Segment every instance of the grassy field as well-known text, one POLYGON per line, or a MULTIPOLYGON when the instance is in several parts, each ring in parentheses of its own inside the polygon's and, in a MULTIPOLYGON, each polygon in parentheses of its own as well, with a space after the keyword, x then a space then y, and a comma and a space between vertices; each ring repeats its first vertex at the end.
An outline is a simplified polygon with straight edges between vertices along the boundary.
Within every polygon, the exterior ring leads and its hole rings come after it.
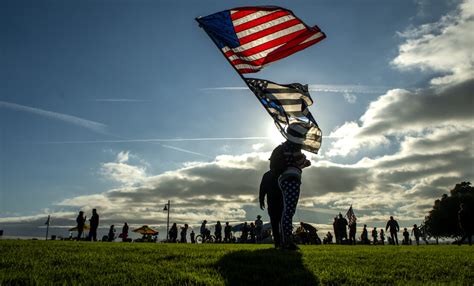
POLYGON ((0 241, 0 285, 20 284, 25 285, 35 284, 112 285, 116 284, 193 285, 259 285, 263 284, 283 285, 354 284, 395 285, 418 284, 449 284, 474 285, 474 247, 444 245, 434 246, 339 246, 335 245, 315 246, 303 246, 299 252, 283 252, 275 250, 269 245, 209 245, 125 243, 100 243, 53 241, 0 241))

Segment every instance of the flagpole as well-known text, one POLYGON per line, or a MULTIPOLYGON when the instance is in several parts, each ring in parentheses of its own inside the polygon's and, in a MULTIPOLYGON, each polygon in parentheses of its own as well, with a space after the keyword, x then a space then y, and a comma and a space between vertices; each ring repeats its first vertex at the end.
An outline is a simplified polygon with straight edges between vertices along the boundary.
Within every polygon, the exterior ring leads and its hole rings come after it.
MULTIPOLYGON (((233 68, 235 71, 245 83, 249 89, 253 94, 253 92, 250 86, 247 82, 246 79, 238 70, 232 63, 219 46, 216 41, 212 36, 210 36, 206 29, 202 28, 202 24, 200 21, 200 17, 196 17, 195 20, 197 21, 199 25, 206 33, 211 39, 216 46, 217 48, 228 62, 233 68)), ((262 105, 269 115, 273 118, 273 115, 269 112, 265 106, 255 94, 253 95, 257 97, 257 99, 262 105)), ((280 133, 284 129, 280 124, 279 122, 274 120, 274 123, 278 125, 278 128, 280 129, 280 133)), ((284 135, 282 136, 286 138, 284 135)))

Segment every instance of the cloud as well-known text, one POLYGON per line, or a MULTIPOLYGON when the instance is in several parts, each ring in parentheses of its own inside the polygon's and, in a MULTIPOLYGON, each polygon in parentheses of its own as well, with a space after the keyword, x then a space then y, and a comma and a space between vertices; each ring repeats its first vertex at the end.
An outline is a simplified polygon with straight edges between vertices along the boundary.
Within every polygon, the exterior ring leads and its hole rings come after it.
POLYGON ((141 102, 151 102, 151 100, 134 99, 120 98, 113 98, 103 99, 97 98, 99 99, 92 99, 89 101, 100 102, 122 102, 126 103, 141 102))
POLYGON ((395 66, 402 69, 407 68, 417 68, 423 70, 430 70, 443 73, 442 76, 433 78, 431 81, 435 85, 461 82, 474 77, 474 51, 472 48, 474 45, 474 12, 474 1, 470 0, 466 0, 461 3, 456 11, 446 15, 436 22, 410 29, 398 34, 407 40, 399 47, 399 54, 392 62, 395 66))
POLYGON ((108 134, 106 130, 107 126, 104 124, 97 122, 81 118, 74 116, 61 113, 54 112, 32 107, 1 101, 0 102, 0 108, 6 108, 38 115, 48 118, 57 120, 65 122, 88 129, 101 134, 108 134))

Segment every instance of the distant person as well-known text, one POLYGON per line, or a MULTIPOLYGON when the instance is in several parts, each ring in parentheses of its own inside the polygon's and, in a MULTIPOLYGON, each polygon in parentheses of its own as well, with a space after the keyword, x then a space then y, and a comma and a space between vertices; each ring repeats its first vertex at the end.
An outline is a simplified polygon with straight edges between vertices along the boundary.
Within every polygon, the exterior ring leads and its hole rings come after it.
POLYGON ((275 248, 281 247, 281 237, 280 230, 281 218, 283 210, 283 197, 280 189, 278 185, 278 177, 277 170, 270 170, 263 175, 262 180, 260 186, 259 198, 260 208, 263 210, 265 207, 265 195, 267 198, 267 209, 270 219, 270 224, 271 222, 273 240, 275 248))
POLYGON ((329 232, 327 233, 325 238, 323 238, 323 243, 326 244, 332 244, 333 242, 333 235, 329 232))
POLYGON ((339 213, 338 218, 336 223, 336 227, 338 232, 339 238, 339 244, 343 244, 347 239, 347 228, 348 224, 347 220, 343 217, 341 213, 339 213))
POLYGON ((108 241, 109 242, 113 242, 115 239, 115 230, 114 225, 111 225, 109 229, 108 236, 107 235, 108 241))
POLYGON ((242 226, 241 235, 241 242, 243 243, 247 243, 248 237, 249 228, 247 222, 244 222, 244 225, 242 226))
POLYGON ((337 215, 334 219, 333 224, 333 230, 336 244, 339 244, 340 237, 338 229, 338 217, 337 215))
POLYGON ((390 216, 390 220, 387 223, 386 227, 386 231, 389 229, 392 242, 394 244, 398 245, 398 239, 397 234, 399 230, 399 226, 397 221, 395 220, 394 220, 393 216, 390 216))
POLYGON ((232 228, 229 224, 229 222, 226 222, 224 229, 224 242, 226 243, 230 243, 231 241, 231 234, 232 228))
POLYGON ((206 223, 207 225, 207 220, 204 220, 201 225, 200 229, 200 233, 203 239, 204 240, 208 240, 210 237, 210 230, 207 228, 206 223))
POLYGON ((180 242, 183 243, 187 243, 187 236, 188 224, 185 224, 184 227, 181 227, 180 238, 180 242))
POLYGON ((129 227, 127 223, 128 222, 125 222, 120 236, 121 236, 123 242, 129 241, 128 240, 128 235, 129 227))
POLYGON ((99 224, 99 216, 96 209, 93 209, 92 212, 92 216, 89 221, 90 221, 89 240, 92 241, 97 241, 97 231, 99 224))
POLYGON ((177 225, 178 224, 174 223, 173 224, 169 231, 169 242, 176 243, 177 241, 178 230, 177 225))
POLYGON ((274 149, 270 158, 270 166, 271 170, 277 170, 278 178, 278 184, 282 193, 284 202, 281 224, 283 248, 289 250, 297 250, 298 247, 293 240, 292 231, 293 233, 293 217, 296 211, 300 193, 301 177, 303 168, 308 167, 312 164, 306 158, 306 156, 301 152, 302 146, 298 140, 294 140, 295 136, 301 136, 300 130, 301 126, 295 123, 291 123, 287 128, 288 140, 274 149))
POLYGON ((350 244, 356 245, 356 233, 357 225, 356 221, 353 221, 349 226, 349 240, 350 244))
POLYGON ((377 240, 378 235, 376 227, 374 227, 372 231, 373 245, 376 245, 378 242, 378 238, 377 240))
POLYGON ((217 221, 216 226, 215 224, 214 232, 215 230, 214 234, 216 238, 216 242, 220 243, 221 241, 222 243, 222 226, 220 221, 217 221))
POLYGON ((474 228, 472 215, 469 210, 464 203, 460 203, 460 208, 458 212, 458 221, 460 229, 462 232, 462 238, 458 241, 458 245, 461 245, 467 237, 470 247, 472 244, 472 237, 474 228))
POLYGON ((363 229, 361 236, 361 242, 364 244, 370 244, 369 238, 368 237, 368 233, 367 226, 365 223, 363 229))
POLYGON ((192 244, 196 243, 195 238, 195 233, 193 229, 190 234, 190 240, 192 244))
POLYGON ((263 233, 263 222, 260 215, 257 215, 257 218, 254 223, 255 223, 256 241, 258 243, 260 243, 262 239, 263 233))
POLYGON ((256 228, 254 223, 252 221, 250 224, 249 231, 250 237, 250 241, 251 243, 255 243, 256 241, 256 228))
POLYGON ((380 240, 382 245, 384 245, 385 237, 384 231, 382 228, 380 231, 380 240))
POLYGON ((413 226, 412 232, 412 236, 416 237, 415 238, 416 244, 419 245, 419 241, 421 236, 421 232, 417 225, 415 223, 413 226))
POLYGON ((407 229, 408 228, 404 228, 403 236, 404 238, 402 244, 407 245, 411 244, 409 242, 409 237, 410 235, 407 229))
POLYGON ((78 235, 77 236, 77 240, 81 240, 83 233, 85 223, 86 219, 86 217, 84 217, 84 212, 82 211, 80 211, 76 219, 78 235))

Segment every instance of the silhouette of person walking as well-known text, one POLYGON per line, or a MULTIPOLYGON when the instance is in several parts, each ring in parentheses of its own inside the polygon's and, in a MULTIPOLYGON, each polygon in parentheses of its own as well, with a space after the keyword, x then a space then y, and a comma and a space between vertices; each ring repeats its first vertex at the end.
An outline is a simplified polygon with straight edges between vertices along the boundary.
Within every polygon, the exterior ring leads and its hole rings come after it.
POLYGON ((370 244, 370 242, 368 236, 367 226, 365 223, 363 229, 361 236, 361 240, 363 244, 370 244))
POLYGON ((302 169, 311 165, 310 161, 306 159, 306 157, 301 151, 302 145, 296 142, 291 141, 294 136, 299 136, 298 128, 301 127, 297 124, 290 124, 287 129, 288 136, 288 140, 274 149, 271 156, 270 161, 271 170, 277 170, 279 187, 282 192, 284 204, 281 222, 283 249, 296 250, 298 247, 293 240, 292 235, 293 226, 292 222, 296 209, 299 198, 301 181, 302 169))
POLYGON ((128 233, 129 227, 127 223, 128 222, 125 222, 120 236, 121 236, 123 242, 126 242, 128 238, 128 233))
POLYGON ((78 233, 77 238, 77 240, 81 240, 84 229, 85 221, 86 221, 86 217, 83 216, 84 212, 82 211, 80 211, 76 219, 78 233))
POLYGON ((416 244, 419 245, 420 235, 421 237, 421 232, 417 225, 415 223, 413 226, 412 232, 412 236, 416 237, 415 238, 416 244))
POLYGON ((192 244, 196 243, 195 238, 195 233, 193 229, 190 234, 190 239, 192 244))
POLYGON ((257 215, 257 220, 256 218, 255 223, 256 241, 258 243, 260 243, 262 239, 263 231, 263 222, 260 215, 257 215))
POLYGON ((339 242, 337 243, 341 244, 347 240, 347 227, 348 223, 346 219, 343 217, 341 213, 339 213, 336 223, 337 232, 339 236, 340 237, 336 238, 339 242))
POLYGON ((108 236, 107 235, 108 242, 113 242, 115 239, 115 230, 114 225, 111 225, 109 229, 108 236))
POLYGON ((381 229, 380 232, 380 240, 382 245, 384 245, 385 237, 385 235, 383 229, 381 229))
POLYGON ((180 242, 183 243, 187 243, 187 238, 186 238, 187 236, 188 224, 185 224, 184 227, 181 227, 180 238, 180 242))
POLYGON ((471 213, 470 215, 470 210, 468 210, 464 203, 460 203, 460 208, 458 212, 458 223, 463 235, 461 239, 458 241, 458 245, 461 245, 467 237, 470 247, 472 244, 472 238, 474 226, 473 225, 473 219, 471 213))
POLYGON ((228 243, 231 242, 231 234, 232 228, 229 224, 229 222, 226 222, 226 224, 224 228, 224 242, 228 243))
POLYGON ((99 216, 96 209, 93 209, 92 212, 92 216, 90 220, 89 241, 97 241, 97 231, 99 224, 99 216))
POLYGON ((244 221, 244 224, 242 228, 241 238, 241 242, 243 243, 247 243, 248 237, 249 228, 246 221, 245 223, 244 221))
POLYGON ((387 222, 386 227, 386 231, 389 230, 391 235, 392 243, 397 245, 399 244, 398 241, 397 232, 400 230, 398 222, 395 220, 394 220, 393 216, 390 216, 390 220, 387 222))
POLYGON ((177 242, 177 238, 178 232, 177 224, 175 223, 173 223, 173 224, 169 231, 169 236, 170 242, 175 243, 177 242))
POLYGON ((278 170, 270 170, 263 175, 262 180, 260 186, 259 199, 260 207, 263 211, 265 207, 265 195, 267 198, 267 209, 270 219, 272 230, 273 239, 274 245, 277 248, 281 246, 281 241, 280 226, 283 209, 283 197, 280 189, 278 185, 278 170))
POLYGON ((215 226, 215 232, 216 242, 220 243, 221 241, 222 243, 222 227, 220 221, 217 221, 216 225, 215 226))
POLYGON ((353 221, 349 226, 349 240, 350 244, 356 245, 356 231, 357 225, 356 221, 353 221))
POLYGON ((404 228, 403 236, 404 238, 402 244, 404 245, 408 245, 410 244, 409 235, 410 235, 407 229, 408 228, 404 228))
POLYGON ((378 236, 377 230, 375 226, 374 229, 372 231, 373 245, 376 245, 378 242, 377 238, 378 236))

